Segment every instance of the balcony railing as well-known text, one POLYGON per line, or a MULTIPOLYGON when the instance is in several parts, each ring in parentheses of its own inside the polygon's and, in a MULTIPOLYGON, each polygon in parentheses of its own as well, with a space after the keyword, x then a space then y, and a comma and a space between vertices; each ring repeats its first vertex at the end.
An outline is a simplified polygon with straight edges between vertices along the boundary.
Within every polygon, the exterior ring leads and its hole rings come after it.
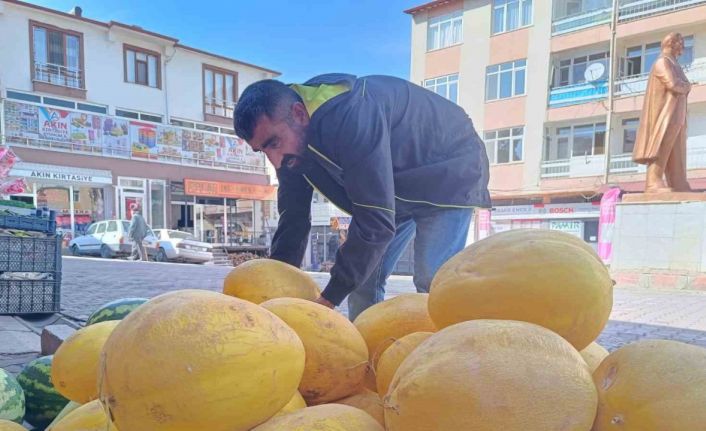
MULTIPOLYGON (((615 96, 628 96, 637 95, 645 92, 649 76, 649 73, 617 79, 615 87, 615 96)), ((706 84, 706 58, 696 59, 690 66, 684 68, 685 73, 690 82, 700 84, 706 84)))
POLYGON ((584 103, 589 101, 602 99, 607 97, 608 91, 608 84, 606 80, 589 83, 585 83, 553 88, 550 90, 549 103, 550 108, 554 108, 584 103))
POLYGON ((570 159, 561 159, 563 160, 543 161, 541 165, 541 177, 545 178, 568 177, 570 169, 570 159))
POLYGON ((206 97, 204 100, 204 113, 222 117, 233 118, 234 112, 235 102, 229 102, 225 100, 217 98, 212 98, 206 97))
POLYGON ((611 156, 610 161, 610 173, 618 174, 623 173, 636 173, 645 171, 644 166, 633 162, 631 154, 620 154, 611 156))
POLYGON ((706 4, 706 0, 620 0, 619 19, 621 23, 644 18, 655 15, 672 12, 678 10, 706 4))
POLYGON ((46 63, 34 62, 34 80, 60 86, 78 89, 83 89, 83 72, 79 69, 71 68, 61 65, 46 63))
POLYGON ((563 18, 552 23, 552 34, 554 36, 587 28, 611 22, 612 8, 606 8, 583 13, 563 18))

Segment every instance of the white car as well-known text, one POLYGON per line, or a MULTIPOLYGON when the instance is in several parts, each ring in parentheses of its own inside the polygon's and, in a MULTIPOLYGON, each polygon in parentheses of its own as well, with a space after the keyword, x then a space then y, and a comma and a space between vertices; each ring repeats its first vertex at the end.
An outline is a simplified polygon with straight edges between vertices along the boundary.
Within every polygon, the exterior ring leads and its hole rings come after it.
MULTIPOLYGON (((72 254, 76 256, 83 255, 98 255, 104 258, 129 255, 132 249, 132 241, 128 236, 130 222, 126 220, 107 220, 94 223, 88 228, 86 234, 72 239, 69 244, 69 248, 72 254)), ((143 240, 149 256, 155 256, 158 252, 159 248, 157 239, 153 231, 149 228, 148 236, 143 240)))
POLYGON ((175 230, 163 229, 155 229, 154 234, 157 239, 157 249, 154 257, 156 261, 160 262, 171 261, 181 261, 197 263, 205 263, 213 260, 212 245, 198 240, 194 236, 189 233, 175 230))

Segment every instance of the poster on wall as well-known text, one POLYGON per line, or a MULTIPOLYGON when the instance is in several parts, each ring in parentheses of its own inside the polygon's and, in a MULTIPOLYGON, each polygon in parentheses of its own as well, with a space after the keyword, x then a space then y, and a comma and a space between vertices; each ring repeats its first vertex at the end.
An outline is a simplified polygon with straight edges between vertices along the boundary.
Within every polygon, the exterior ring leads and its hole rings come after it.
POLYGON ((157 129, 157 143, 156 154, 160 159, 170 161, 178 161, 181 157, 181 130, 176 128, 160 126, 157 129))
POLYGON ((232 164, 245 164, 246 148, 247 144, 242 140, 236 137, 227 136, 223 138, 224 144, 221 150, 220 159, 222 162, 232 164))
POLYGON ((150 158, 150 153, 157 154, 157 125, 131 121, 130 124, 130 132, 131 152, 133 157, 146 158, 150 158))
POLYGON ((70 117, 71 125, 70 133, 72 142, 81 146, 80 149, 87 151, 99 151, 101 144, 101 139, 102 119, 100 116, 76 112, 72 112, 70 117))
POLYGON ((45 107, 39 107, 39 139, 55 142, 66 143, 70 142, 70 130, 71 112, 67 111, 45 107))
POLYGON ((105 155, 121 157, 130 157, 129 121, 112 118, 107 117, 103 119, 102 130, 102 140, 103 154, 105 155))
POLYGON ((215 134, 205 133, 204 136, 204 143, 203 150, 200 154, 199 160, 206 162, 211 162, 215 161, 218 152, 221 145, 221 136, 215 134))
POLYGON ((34 105, 30 105, 7 101, 5 103, 5 124, 6 134, 8 138, 15 137, 29 139, 38 139, 38 129, 39 125, 38 116, 38 107, 34 105))
POLYGON ((202 132, 187 130, 182 130, 182 157, 194 160, 192 161, 198 160, 199 156, 204 150, 204 133, 202 132))

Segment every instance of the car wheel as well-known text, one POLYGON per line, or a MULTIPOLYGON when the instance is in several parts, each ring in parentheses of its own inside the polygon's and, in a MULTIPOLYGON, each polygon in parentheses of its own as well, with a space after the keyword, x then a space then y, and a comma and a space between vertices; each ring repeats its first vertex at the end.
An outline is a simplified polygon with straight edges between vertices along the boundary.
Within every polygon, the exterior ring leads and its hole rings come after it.
POLYGON ((111 249, 106 245, 102 245, 101 249, 100 250, 100 255, 102 258, 109 259, 113 257, 113 253, 111 249))
POLYGON ((155 257, 155 261, 158 262, 168 262, 168 258, 164 249, 160 247, 155 257))
POLYGON ((70 251, 72 256, 80 256, 81 254, 79 249, 77 245, 75 244, 71 246, 70 251))

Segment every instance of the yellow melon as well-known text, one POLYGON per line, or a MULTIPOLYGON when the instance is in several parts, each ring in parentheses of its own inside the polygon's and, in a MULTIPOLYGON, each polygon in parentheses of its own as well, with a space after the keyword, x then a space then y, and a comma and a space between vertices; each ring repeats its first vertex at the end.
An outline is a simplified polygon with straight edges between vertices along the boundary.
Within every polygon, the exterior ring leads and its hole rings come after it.
POLYGON ((0 419, 0 431, 27 431, 26 428, 25 428, 18 424, 14 422, 12 422, 8 420, 0 419))
POLYGON ((403 361, 424 341, 434 334, 430 332, 416 332, 405 336, 396 341, 389 347, 384 352, 380 358, 376 369, 377 387, 377 392, 384 397, 397 370, 403 361))
POLYGON ((320 296, 320 290, 318 285, 308 274, 293 266, 273 259, 255 259, 237 266, 225 277, 223 293, 258 304, 273 298, 290 297, 300 298, 314 301, 320 296))
POLYGON ((51 427, 46 431, 118 431, 115 427, 109 420, 105 406, 97 399, 79 407, 67 415, 61 420, 51 427))
POLYGON ((394 341, 411 333, 420 331, 435 332, 436 328, 430 317, 427 306, 429 295, 420 293, 411 293, 401 295, 374 305, 362 312, 353 322, 363 336, 367 343, 372 365, 376 367, 380 356, 394 341))
POLYGON ((484 319, 517 320, 538 324, 552 330, 567 339, 578 350, 582 350, 598 337, 605 325, 611 312, 613 283, 605 266, 568 234, 530 229, 509 231, 491 236, 466 248, 443 265, 433 279, 429 301, 429 313, 439 329, 467 320, 484 319))
POLYGON ((382 401, 380 397, 377 393, 364 388, 362 391, 340 400, 335 401, 336 404, 346 405, 360 409, 367 413, 383 426, 385 425, 384 418, 384 410, 382 401))
POLYGON ((593 378, 598 391, 599 401, 598 411, 593 431, 694 431, 706 429, 706 349, 696 346, 674 341, 656 340, 646 340, 627 345, 613 352, 605 359, 594 373, 593 378))
POLYGON ((335 404, 326 404, 313 407, 309 407, 286 415, 275 417, 255 428, 251 431, 375 431, 385 431, 383 427, 368 414, 359 409, 345 405, 335 404))
POLYGON ((384 401, 387 431, 471 430, 476 431, 586 431, 590 430, 596 412, 597 394, 588 368, 578 352, 564 339, 543 327, 525 322, 489 320, 475 320, 451 326, 433 335, 412 352, 397 370, 384 401))
POLYGON ((294 394, 290 400, 275 416, 287 414, 307 407, 306 402, 298 390, 294 394))
POLYGON ((63 342, 55 353, 51 369, 51 377, 53 385, 60 394, 72 401, 83 404, 98 398, 98 374, 101 351, 107 340, 120 321, 106 321, 85 327, 75 332, 63 342))
POLYGON ((298 298, 277 298, 265 302, 260 305, 278 316, 296 332, 302 341, 306 352, 306 364, 299 388, 300 392, 309 406, 329 402, 351 395, 359 390, 365 375, 367 366, 368 352, 365 342, 352 323, 341 314, 322 305, 298 298))
POLYGON ((366 372, 363 381, 363 387, 373 392, 377 392, 376 373, 372 366, 369 362, 366 368, 366 372))
POLYGON ((182 290, 155 297, 127 316, 113 333, 104 348, 102 362, 101 398, 109 407, 116 426, 122 431, 189 431, 198 430, 221 431, 246 431, 273 416, 290 401, 300 381, 304 368, 304 348, 296 333, 272 313, 250 302, 213 292, 198 290, 182 290))
POLYGON ((597 343, 593 342, 588 346, 580 352, 581 355, 588 365, 591 372, 593 373, 598 367, 601 363, 610 353, 603 347, 597 343))

